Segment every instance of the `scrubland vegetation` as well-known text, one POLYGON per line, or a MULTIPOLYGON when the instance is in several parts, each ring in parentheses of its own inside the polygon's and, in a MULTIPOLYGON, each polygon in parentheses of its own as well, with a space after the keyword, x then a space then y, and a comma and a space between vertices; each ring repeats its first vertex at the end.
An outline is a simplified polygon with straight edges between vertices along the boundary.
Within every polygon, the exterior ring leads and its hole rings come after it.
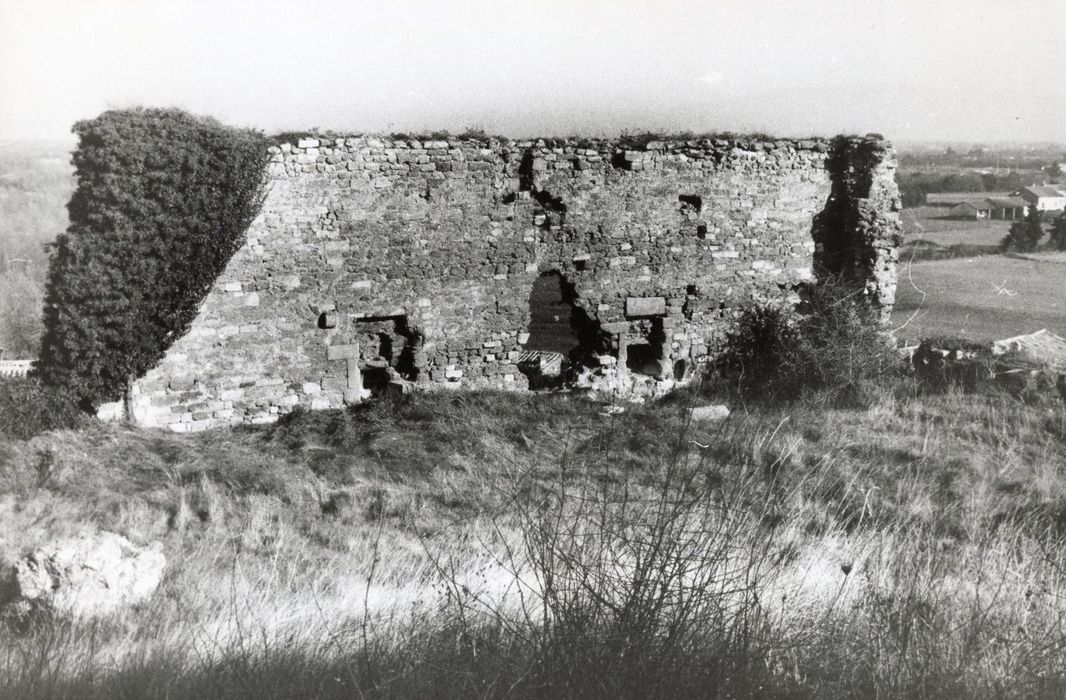
POLYGON ((875 335, 841 334, 827 365, 847 359, 868 380, 850 389, 848 373, 796 378, 823 339, 861 320, 861 309, 843 304, 831 325, 752 311, 744 323, 762 330, 736 334, 721 366, 699 386, 619 413, 574 394, 424 393, 400 404, 373 403, 342 411, 290 414, 275 426, 179 436, 96 423, 1 443, 0 552, 6 560, 48 539, 98 527, 139 541, 160 540, 170 561, 163 585, 151 601, 118 616, 94 621, 9 615, 0 629, 0 696, 21 698, 380 697, 607 697, 950 698, 1061 697, 1066 690, 1066 574, 1062 552, 1066 505, 1066 412, 1053 386, 987 384, 973 393, 931 391, 906 373, 869 371, 881 361, 875 335), (691 422, 690 406, 725 399, 735 410, 724 423, 691 422), (771 366, 744 343, 758 337, 782 339, 771 366))

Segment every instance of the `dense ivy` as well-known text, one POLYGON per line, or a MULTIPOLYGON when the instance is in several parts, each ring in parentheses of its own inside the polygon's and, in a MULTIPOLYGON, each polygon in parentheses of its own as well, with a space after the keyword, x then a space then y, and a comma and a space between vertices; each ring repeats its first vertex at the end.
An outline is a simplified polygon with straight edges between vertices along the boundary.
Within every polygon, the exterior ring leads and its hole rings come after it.
POLYGON ((36 370, 45 383, 71 391, 85 410, 121 397, 131 381, 155 366, 173 341, 186 333, 210 287, 243 242, 244 233, 262 205, 268 142, 259 132, 233 128, 174 109, 111 110, 94 119, 77 123, 73 130, 81 139, 73 155, 77 186, 68 206, 70 227, 53 243, 44 310, 45 331, 36 370))

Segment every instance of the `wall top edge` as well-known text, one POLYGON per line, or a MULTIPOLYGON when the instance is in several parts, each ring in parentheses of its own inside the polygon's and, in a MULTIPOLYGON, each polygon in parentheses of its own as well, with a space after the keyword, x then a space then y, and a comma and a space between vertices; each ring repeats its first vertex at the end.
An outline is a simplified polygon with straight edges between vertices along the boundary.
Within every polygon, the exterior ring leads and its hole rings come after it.
POLYGON ((477 149, 497 152, 518 151, 592 152, 606 154, 624 152, 683 153, 696 149, 707 151, 722 151, 735 150, 758 152, 798 151, 826 153, 835 145, 846 144, 884 150, 891 149, 891 144, 880 135, 820 137, 798 139, 788 138, 680 138, 664 137, 658 140, 634 140, 623 138, 562 138, 512 139, 489 137, 405 138, 383 135, 360 134, 349 136, 327 135, 311 135, 275 141, 270 152, 288 152, 293 149, 345 147, 383 149, 477 149))

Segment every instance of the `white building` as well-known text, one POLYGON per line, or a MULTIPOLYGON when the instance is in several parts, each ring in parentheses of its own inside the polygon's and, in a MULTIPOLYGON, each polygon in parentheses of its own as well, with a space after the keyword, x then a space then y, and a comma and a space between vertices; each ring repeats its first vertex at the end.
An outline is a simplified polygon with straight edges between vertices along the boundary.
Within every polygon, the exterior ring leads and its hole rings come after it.
POLYGON ((1021 189, 1017 194, 1031 206, 1035 206, 1038 211, 1057 211, 1066 210, 1066 193, 1058 186, 1051 186, 1045 185, 1039 186, 1033 185, 1021 189))

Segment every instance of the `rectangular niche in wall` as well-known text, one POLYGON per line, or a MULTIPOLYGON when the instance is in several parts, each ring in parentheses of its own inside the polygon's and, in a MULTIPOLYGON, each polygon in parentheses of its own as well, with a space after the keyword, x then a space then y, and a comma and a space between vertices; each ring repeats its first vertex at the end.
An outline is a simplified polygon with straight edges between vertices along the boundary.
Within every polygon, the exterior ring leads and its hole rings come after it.
POLYGON ((630 373, 642 375, 659 379, 665 376, 664 365, 666 358, 666 336, 662 317, 656 317, 641 322, 632 330, 632 334, 627 340, 625 346, 625 365, 630 373))

